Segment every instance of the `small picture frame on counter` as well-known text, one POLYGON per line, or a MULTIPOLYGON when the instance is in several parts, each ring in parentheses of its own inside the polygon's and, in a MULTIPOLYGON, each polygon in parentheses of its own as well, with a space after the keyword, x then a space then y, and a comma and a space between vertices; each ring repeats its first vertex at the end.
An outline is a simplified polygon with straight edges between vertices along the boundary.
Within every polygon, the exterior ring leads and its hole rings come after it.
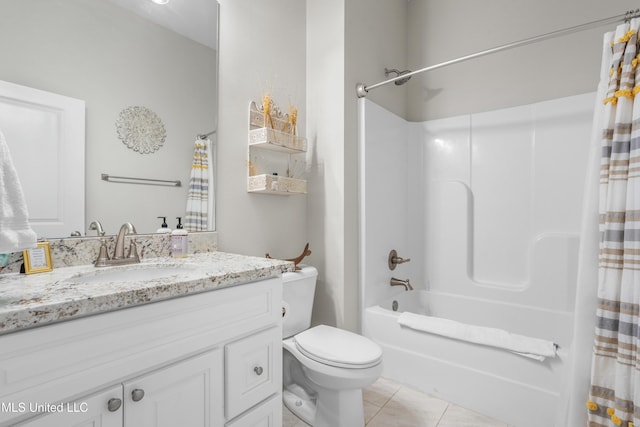
POLYGON ((24 272, 28 274, 52 271, 53 268, 51 259, 50 242, 38 242, 35 248, 28 249, 23 251, 24 265, 24 272))

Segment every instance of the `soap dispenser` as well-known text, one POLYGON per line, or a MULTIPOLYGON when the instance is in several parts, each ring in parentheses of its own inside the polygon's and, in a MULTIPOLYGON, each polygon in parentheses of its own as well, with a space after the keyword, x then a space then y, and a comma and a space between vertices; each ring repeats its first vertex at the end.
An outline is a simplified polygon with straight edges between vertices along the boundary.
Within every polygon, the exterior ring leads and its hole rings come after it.
POLYGON ((178 220, 178 224, 176 225, 176 229, 171 232, 171 255, 174 257, 186 257, 188 254, 188 235, 187 231, 183 229, 183 226, 181 222, 181 217, 176 217, 178 220))
POLYGON ((157 229, 156 233, 164 234, 168 234, 172 232, 171 231, 168 227, 167 223, 166 222, 166 217, 160 216, 156 217, 158 218, 162 218, 163 219, 163 223, 162 223, 160 228, 158 229, 157 229))

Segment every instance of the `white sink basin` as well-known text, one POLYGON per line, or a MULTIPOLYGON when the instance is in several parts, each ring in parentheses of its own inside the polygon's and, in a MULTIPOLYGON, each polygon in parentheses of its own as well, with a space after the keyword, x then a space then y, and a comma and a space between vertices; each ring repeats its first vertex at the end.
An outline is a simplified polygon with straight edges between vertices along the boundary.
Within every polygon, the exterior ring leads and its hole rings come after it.
POLYGON ((108 267, 103 270, 99 269, 90 272, 77 274, 65 280, 66 283, 91 284, 118 283, 140 282, 172 278, 179 279, 185 279, 195 275, 197 266, 183 265, 176 266, 158 265, 137 265, 122 267, 108 267))

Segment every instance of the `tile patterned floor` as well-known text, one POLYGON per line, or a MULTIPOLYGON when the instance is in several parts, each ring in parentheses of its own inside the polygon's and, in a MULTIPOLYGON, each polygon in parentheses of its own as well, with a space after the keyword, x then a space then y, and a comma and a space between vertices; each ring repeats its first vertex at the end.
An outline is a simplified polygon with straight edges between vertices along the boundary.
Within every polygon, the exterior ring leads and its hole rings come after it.
MULTIPOLYGON (((424 394, 386 379, 382 378, 363 391, 366 427, 510 427, 505 423, 494 420, 439 399, 424 394)), ((285 408, 283 408, 283 427, 305 427, 308 425, 301 421, 285 408)))

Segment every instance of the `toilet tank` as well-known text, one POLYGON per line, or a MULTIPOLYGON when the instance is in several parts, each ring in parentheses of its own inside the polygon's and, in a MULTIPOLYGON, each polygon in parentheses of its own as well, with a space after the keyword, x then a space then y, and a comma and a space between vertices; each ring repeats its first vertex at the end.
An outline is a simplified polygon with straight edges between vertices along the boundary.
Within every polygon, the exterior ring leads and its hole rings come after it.
POLYGON ((283 301, 282 305, 283 315, 283 338, 287 338, 292 336, 309 328, 311 323, 311 317, 317 277, 318 274, 317 269, 311 266, 299 265, 301 269, 293 272, 287 272, 283 273, 283 301))

